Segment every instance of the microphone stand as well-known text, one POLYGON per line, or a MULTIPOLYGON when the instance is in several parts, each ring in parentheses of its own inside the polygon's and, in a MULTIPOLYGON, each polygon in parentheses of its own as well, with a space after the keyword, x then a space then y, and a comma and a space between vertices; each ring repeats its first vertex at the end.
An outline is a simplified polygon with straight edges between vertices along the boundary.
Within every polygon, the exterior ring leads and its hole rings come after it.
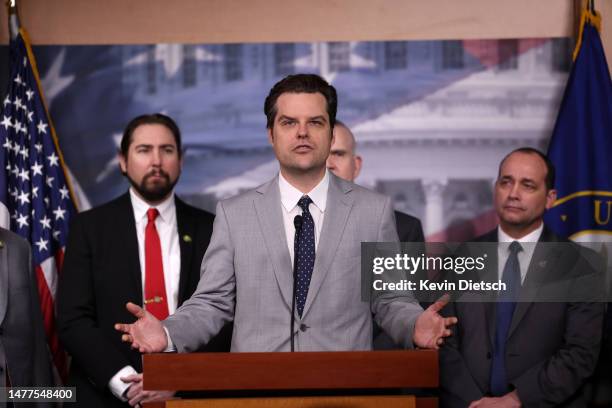
POLYGON ((291 352, 295 352, 294 337, 295 313, 295 302, 297 287, 296 288, 297 274, 297 265, 298 239, 301 229, 303 219, 301 215, 296 215, 294 218, 295 235, 294 242, 294 251, 293 274, 293 283, 292 298, 291 315, 290 332, 290 336, 291 352))

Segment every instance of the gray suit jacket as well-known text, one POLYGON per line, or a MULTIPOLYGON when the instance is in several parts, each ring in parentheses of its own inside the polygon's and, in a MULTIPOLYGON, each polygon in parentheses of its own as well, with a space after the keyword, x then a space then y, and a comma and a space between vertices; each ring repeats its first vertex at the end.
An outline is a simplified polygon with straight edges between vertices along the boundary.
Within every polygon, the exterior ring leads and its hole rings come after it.
MULTIPOLYGON (((49 356, 44 331, 36 280, 32 266, 30 247, 26 241, 17 235, 0 227, 0 240, 3 244, 0 248, 0 380, 5 381, 7 372, 12 386, 52 386, 53 382, 49 356)), ((34 402, 29 404, 20 404, 17 406, 35 406, 34 402)), ((38 406, 50 406, 53 404, 37 405, 38 406)), ((5 406, 3 402, 0 406, 5 406)))
MULTIPOLYGON (((220 330, 226 322, 235 319, 231 351, 288 351, 290 347, 290 323, 292 292, 292 267, 283 225, 278 177, 264 185, 218 204, 211 242, 203 259, 201 279, 194 295, 173 315, 164 322, 174 344, 180 352, 195 351, 220 330)), ((372 312, 378 324, 398 343, 411 348, 414 323, 422 310, 410 293, 382 293, 365 302, 361 300, 360 247, 362 241, 398 241, 390 199, 331 175, 326 210, 307 299, 302 317, 296 316, 296 351, 367 350, 372 349, 372 312)))

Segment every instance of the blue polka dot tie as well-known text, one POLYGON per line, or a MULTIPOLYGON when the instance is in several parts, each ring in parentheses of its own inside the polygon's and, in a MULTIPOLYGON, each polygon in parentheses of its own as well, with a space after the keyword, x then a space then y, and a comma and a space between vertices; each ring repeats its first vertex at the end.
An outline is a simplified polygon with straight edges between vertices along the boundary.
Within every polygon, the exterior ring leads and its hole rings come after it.
POLYGON ((295 249, 295 255, 297 258, 297 263, 296 302, 299 315, 301 318, 307 296, 315 261, 315 245, 314 222, 309 210, 309 206, 312 202, 309 196, 304 196, 299 200, 298 205, 302 210, 302 223, 300 231, 296 232, 295 249))

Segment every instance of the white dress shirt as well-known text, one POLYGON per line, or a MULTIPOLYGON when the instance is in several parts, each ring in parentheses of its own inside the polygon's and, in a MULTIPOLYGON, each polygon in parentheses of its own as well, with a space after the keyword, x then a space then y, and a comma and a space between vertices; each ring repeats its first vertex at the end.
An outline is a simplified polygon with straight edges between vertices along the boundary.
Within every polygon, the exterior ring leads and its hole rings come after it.
MULTIPOLYGON (((131 188, 129 190, 135 221, 138 244, 142 286, 143 300, 145 296, 144 292, 145 284, 145 231, 148 223, 147 212, 149 208, 157 208, 159 214, 155 220, 155 224, 159 237, 161 245, 164 278, 169 314, 175 313, 177 307, 180 276, 180 247, 175 205, 174 194, 170 195, 166 200, 155 206, 151 206, 141 198, 131 188)), ((138 373, 132 366, 125 366, 111 378, 108 385, 115 396, 125 401, 123 394, 132 383, 125 383, 119 378, 138 373)))
POLYGON ((519 263, 521 278, 521 285, 523 284, 537 243, 543 231, 543 223, 537 229, 526 235, 518 239, 513 238, 502 230, 501 226, 498 227, 498 276, 500 280, 502 279, 503 271, 510 253, 509 249, 510 245, 513 241, 519 242, 523 248, 517 255, 519 263))
POLYGON ((293 265, 294 253, 295 227, 294 222, 295 216, 302 215, 302 209, 298 206, 298 202, 304 195, 308 195, 312 201, 309 207, 309 211, 313 219, 315 228, 315 254, 318 246, 320 233, 322 228, 329 184, 329 177, 327 169, 323 178, 311 191, 305 194, 290 184, 279 171, 278 179, 280 194, 283 220, 289 253, 293 265))

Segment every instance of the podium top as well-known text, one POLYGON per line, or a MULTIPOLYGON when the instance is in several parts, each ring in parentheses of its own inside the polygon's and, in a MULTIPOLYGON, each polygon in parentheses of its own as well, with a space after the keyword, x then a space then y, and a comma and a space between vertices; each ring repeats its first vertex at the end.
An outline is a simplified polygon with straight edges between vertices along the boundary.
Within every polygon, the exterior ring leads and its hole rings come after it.
POLYGON ((438 387, 438 355, 437 351, 419 350, 404 351, 315 352, 231 353, 152 354, 143 356, 144 388, 148 390, 182 390, 186 391, 271 390, 341 389, 428 388, 438 387))

